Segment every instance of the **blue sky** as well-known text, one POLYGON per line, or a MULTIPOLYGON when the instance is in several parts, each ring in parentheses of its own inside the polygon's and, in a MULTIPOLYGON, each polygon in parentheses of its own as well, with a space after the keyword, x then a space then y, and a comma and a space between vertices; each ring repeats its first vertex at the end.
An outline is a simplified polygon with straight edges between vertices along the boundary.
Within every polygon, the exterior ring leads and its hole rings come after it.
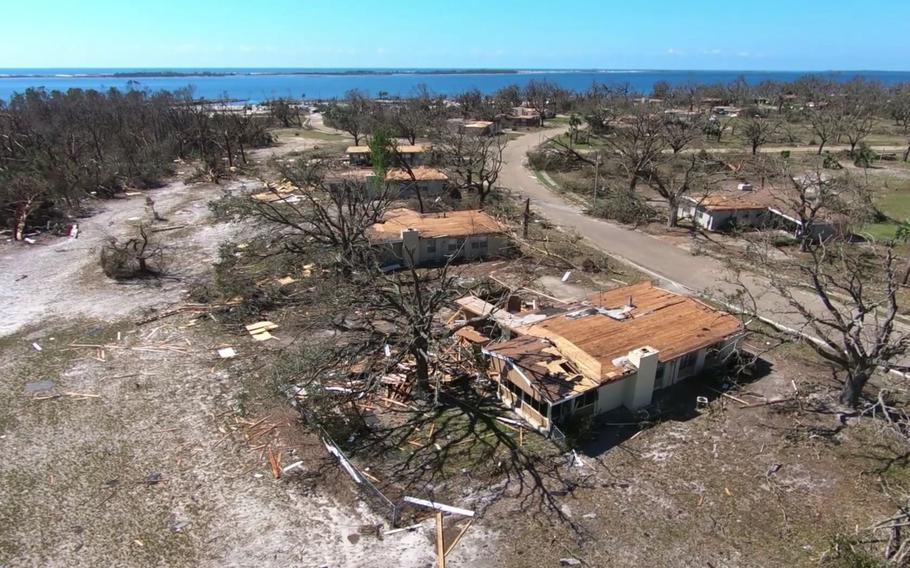
POLYGON ((547 1, 475 0, 384 0, 380 1, 236 0, 82 0, 5 0, 1 9, 0 68, 25 67, 470 67, 791 70, 910 70, 910 2, 903 0, 826 0, 768 0, 749 2, 702 0, 547 1))

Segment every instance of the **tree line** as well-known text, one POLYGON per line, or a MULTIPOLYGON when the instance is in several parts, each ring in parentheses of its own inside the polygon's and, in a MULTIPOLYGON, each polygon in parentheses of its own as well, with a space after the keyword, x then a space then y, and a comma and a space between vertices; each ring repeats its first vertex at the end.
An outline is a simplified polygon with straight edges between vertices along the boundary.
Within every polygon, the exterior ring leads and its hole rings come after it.
POLYGON ((271 143, 267 122, 244 113, 219 112, 211 106, 194 101, 191 91, 157 92, 112 89, 105 92, 75 89, 66 92, 29 89, 5 102, 0 100, 0 210, 5 225, 12 231, 14 239, 21 240, 30 227, 61 221, 82 211, 88 198, 111 198, 128 188, 153 188, 174 172, 174 160, 192 161, 198 164, 198 174, 216 182, 235 168, 247 164, 247 149, 271 143))

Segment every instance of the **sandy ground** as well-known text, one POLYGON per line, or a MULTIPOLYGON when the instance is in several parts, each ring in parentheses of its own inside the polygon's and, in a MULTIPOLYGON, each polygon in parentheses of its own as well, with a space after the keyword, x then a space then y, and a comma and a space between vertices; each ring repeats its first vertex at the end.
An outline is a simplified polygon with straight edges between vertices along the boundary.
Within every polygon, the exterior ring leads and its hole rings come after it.
MULTIPOLYGON (((358 499, 351 484, 321 452, 304 454, 294 436, 304 436, 293 418, 265 416, 265 422, 282 425, 252 443, 248 429, 259 419, 242 408, 250 393, 243 364, 258 354, 248 337, 215 337, 214 326, 193 325, 193 316, 179 316, 137 327, 139 316, 184 302, 189 288, 207 276, 221 244, 251 231, 245 224, 214 222, 206 204, 226 191, 250 191, 259 186, 255 180, 243 179, 215 185, 174 182, 150 193, 167 226, 182 226, 165 233, 172 260, 168 278, 156 284, 119 285, 104 277, 97 262, 100 246, 111 236, 125 236, 145 213, 144 195, 98 203, 94 215, 81 220, 78 239, 40 237, 35 245, 4 243, 0 253, 0 439, 0 566, 430 566, 434 560, 431 523, 419 530, 379 538, 364 526, 387 525, 358 499), (278 482, 271 477, 262 445, 267 443, 283 454, 283 466, 302 459, 303 465, 278 482), (216 347, 234 345, 240 356, 227 362, 216 355, 216 347), (75 347, 73 343, 105 347, 75 347)), ((450 557, 455 565, 485 566, 484 533, 474 529, 450 557)), ((254 159, 266 159, 313 143, 301 141, 258 153, 254 159)))

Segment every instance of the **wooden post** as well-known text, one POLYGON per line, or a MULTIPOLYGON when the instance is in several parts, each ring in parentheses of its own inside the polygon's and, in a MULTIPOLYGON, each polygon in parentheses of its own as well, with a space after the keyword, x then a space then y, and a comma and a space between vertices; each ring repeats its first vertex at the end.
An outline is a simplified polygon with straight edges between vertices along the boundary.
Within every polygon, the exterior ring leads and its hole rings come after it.
POLYGON ((446 564, 445 557, 445 552, 443 530, 443 515, 441 511, 436 511, 436 546, 438 562, 438 568, 445 568, 446 564))
POLYGON ((528 238, 528 228, 530 217, 530 198, 526 198, 525 207, 523 217, 523 225, 522 223, 523 231, 523 238, 526 239, 528 238))

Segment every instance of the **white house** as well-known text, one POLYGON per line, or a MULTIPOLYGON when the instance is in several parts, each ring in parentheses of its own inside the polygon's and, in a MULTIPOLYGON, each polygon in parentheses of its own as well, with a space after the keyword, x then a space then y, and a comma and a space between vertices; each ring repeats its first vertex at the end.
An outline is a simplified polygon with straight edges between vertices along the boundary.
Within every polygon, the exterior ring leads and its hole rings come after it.
POLYGON ((405 208, 389 210, 380 222, 369 227, 366 233, 371 245, 382 250, 382 263, 386 266, 407 265, 413 262, 416 266, 442 264, 450 260, 473 260, 494 256, 508 243, 504 228, 494 219, 482 211, 476 210, 424 214, 405 208))
MULTIPOLYGON (((646 282, 593 295, 585 302, 557 310, 549 309, 507 314, 492 318, 514 335, 509 341, 486 344, 483 351, 490 359, 500 398, 524 418, 544 432, 575 415, 598 415, 623 406, 635 410, 651 405, 653 393, 694 375, 725 360, 735 349, 745 330, 739 319, 696 300, 667 291, 646 282)), ((473 296, 457 301, 467 315, 499 315, 503 313, 473 296)))
POLYGON ((425 166, 420 166, 409 169, 403 168, 390 169, 385 176, 385 182, 398 188, 398 197, 409 197, 415 195, 418 190, 422 196, 433 197, 441 195, 445 192, 449 178, 445 173, 437 169, 425 166))

